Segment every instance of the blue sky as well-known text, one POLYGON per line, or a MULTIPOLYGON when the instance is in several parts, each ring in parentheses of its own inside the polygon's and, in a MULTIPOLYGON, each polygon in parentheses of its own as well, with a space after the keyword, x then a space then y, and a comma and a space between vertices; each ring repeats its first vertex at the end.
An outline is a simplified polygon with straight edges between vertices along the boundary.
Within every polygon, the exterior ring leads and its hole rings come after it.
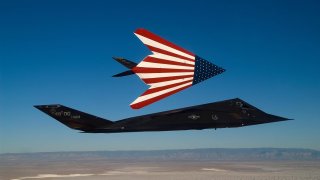
POLYGON ((320 14, 318 1, 163 1, 32 1, 0 1, 0 153, 19 152, 103 150, 134 150, 221 147, 241 148, 248 147, 291 147, 320 149, 320 113, 320 69, 320 14), (295 119, 291 121, 239 128, 196 131, 157 132, 112 134, 82 134, 67 128, 33 107, 33 105, 58 103, 112 120, 138 115, 227 99, 238 97, 272 114, 295 119), (150 53, 133 33, 138 28, 145 28, 228 70, 222 74, 158 102, 139 110, 133 110, 128 106, 135 98, 148 88, 137 76, 114 78, 110 77, 126 69, 113 60, 111 56, 122 56, 137 62, 150 53))

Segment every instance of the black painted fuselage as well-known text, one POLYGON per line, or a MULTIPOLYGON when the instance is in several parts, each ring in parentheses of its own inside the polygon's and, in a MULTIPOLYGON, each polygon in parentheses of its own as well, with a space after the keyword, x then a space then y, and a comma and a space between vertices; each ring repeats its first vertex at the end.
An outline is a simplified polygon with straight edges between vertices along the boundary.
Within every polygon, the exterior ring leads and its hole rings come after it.
POLYGON ((109 133, 130 132, 153 131, 163 131, 186 130, 198 130, 212 128, 221 128, 238 127, 289 120, 285 118, 268 114, 249 104, 240 99, 236 98, 236 99, 227 100, 218 102, 183 108, 140 116, 128 118, 117 121, 111 121, 104 119, 76 110, 60 105, 45 105, 35 106, 35 107, 71 128, 79 130, 88 133, 109 133))

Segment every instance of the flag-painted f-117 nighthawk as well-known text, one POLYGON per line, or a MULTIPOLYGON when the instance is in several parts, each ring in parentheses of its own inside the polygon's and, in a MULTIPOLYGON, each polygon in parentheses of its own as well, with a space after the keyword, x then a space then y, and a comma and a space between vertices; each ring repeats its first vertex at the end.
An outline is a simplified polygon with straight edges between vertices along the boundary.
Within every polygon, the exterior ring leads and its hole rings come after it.
POLYGON ((288 119, 266 113, 240 99, 239 98, 217 102, 189 107, 151 114, 128 118, 117 121, 111 121, 76 110, 59 104, 53 105, 42 105, 34 106, 38 109, 67 126, 73 129, 79 130, 86 133, 111 133, 130 132, 153 131, 163 131, 186 130, 199 130, 213 128, 213 129, 220 128, 239 127, 259 124, 275 122, 288 120, 288 119))
POLYGON ((138 109, 160 100, 194 85, 219 74, 223 73, 226 69, 221 68, 189 51, 182 48, 144 29, 137 29, 134 34, 150 49, 153 54, 147 56, 138 64, 123 58, 113 58, 130 70, 114 75, 114 77, 119 77, 133 74, 137 74, 146 84, 151 87, 130 104, 131 108, 138 109))

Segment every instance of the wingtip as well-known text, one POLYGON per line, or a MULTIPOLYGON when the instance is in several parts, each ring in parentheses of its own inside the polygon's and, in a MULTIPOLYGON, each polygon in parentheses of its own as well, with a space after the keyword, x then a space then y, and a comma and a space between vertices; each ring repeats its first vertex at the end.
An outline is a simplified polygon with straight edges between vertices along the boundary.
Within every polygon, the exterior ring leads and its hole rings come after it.
POLYGON ((138 28, 133 32, 135 33, 144 32, 145 31, 149 31, 143 28, 138 28))
POLYGON ((132 104, 134 105, 130 105, 131 108, 136 110, 142 108, 136 104, 132 104))
POLYGON ((282 117, 278 120, 281 121, 291 121, 295 119, 291 119, 282 117))
POLYGON ((291 121, 296 119, 286 118, 285 117, 285 121, 291 121))

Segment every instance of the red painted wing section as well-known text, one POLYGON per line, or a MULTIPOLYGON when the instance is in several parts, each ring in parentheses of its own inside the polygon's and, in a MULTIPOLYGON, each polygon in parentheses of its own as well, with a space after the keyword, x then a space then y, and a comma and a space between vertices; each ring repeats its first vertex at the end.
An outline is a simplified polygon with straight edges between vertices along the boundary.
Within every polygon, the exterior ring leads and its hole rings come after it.
MULTIPOLYGON (((148 37, 150 39, 160 43, 168 46, 173 48, 190 55, 191 56, 195 56, 195 54, 193 54, 193 53, 178 46, 166 40, 155 34, 154 34, 151 32, 147 30, 140 28, 135 31, 135 34, 142 35, 140 36, 148 37)), ((152 51, 151 48, 150 50, 152 51)))
POLYGON ((134 109, 138 109, 160 100, 171 95, 189 87, 192 86, 193 77, 194 73, 195 59, 195 55, 191 52, 180 47, 144 29, 139 29, 134 32, 140 40, 154 53, 148 56, 135 67, 131 70, 134 72, 148 85, 152 86, 137 98, 130 106, 134 109))

